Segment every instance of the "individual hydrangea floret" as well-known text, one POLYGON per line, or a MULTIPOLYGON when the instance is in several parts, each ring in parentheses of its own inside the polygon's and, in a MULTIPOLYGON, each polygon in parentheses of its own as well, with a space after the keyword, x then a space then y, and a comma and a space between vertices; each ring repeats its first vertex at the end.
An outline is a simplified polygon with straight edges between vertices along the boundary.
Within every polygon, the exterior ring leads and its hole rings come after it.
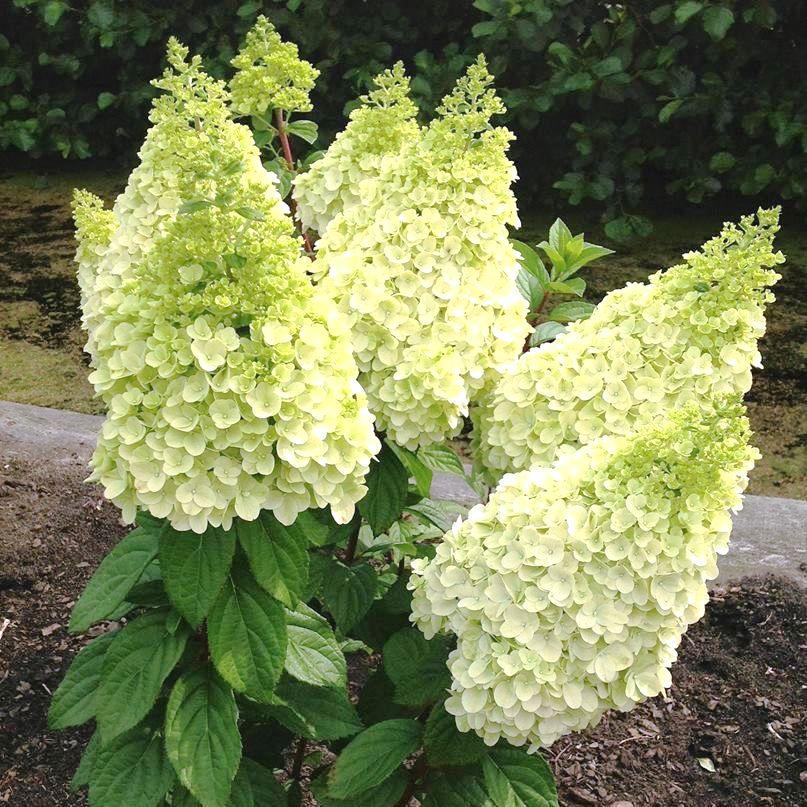
POLYGON ((360 99, 361 105, 351 112, 350 121, 344 131, 339 133, 324 155, 294 180, 294 193, 298 214, 304 229, 312 229, 322 235, 331 220, 341 211, 346 210, 360 201, 363 185, 378 179, 383 167, 398 158, 403 147, 417 138, 420 130, 415 120, 417 108, 409 96, 409 80, 400 61, 393 68, 383 72, 374 79, 375 89, 360 99))
POLYGON ((589 319, 572 324, 560 337, 526 353, 496 381, 491 392, 472 413, 474 424, 473 442, 476 465, 491 483, 504 474, 552 462, 559 452, 573 449, 607 434, 626 434, 690 400, 706 400, 715 395, 747 392, 751 385, 751 368, 760 364, 757 342, 765 330, 764 307, 774 299, 769 289, 780 277, 772 268, 785 259, 772 245, 778 226, 779 209, 759 210, 757 220, 747 215, 738 225, 726 224, 721 234, 707 242, 701 250, 684 255, 684 263, 652 276, 647 284, 632 283, 607 295, 589 319))
POLYGON ((93 368, 90 379, 109 410, 93 458, 93 476, 131 522, 138 507, 170 520, 176 528, 203 531, 208 525, 228 527, 235 516, 251 521, 266 507, 287 525, 305 508, 330 506, 336 521, 348 521, 366 489, 362 481, 379 446, 351 352, 348 322, 312 284, 291 217, 276 188, 277 178, 264 170, 250 131, 230 119, 225 86, 203 73, 198 57, 187 63, 187 50, 173 40, 168 48, 171 67, 157 84, 166 93, 156 100, 140 162, 110 213, 86 193, 78 198, 79 270, 93 368))
POLYGON ((717 556, 727 551, 731 526, 730 510, 739 509, 748 473, 758 453, 748 445, 749 431, 739 399, 719 402, 715 409, 689 404, 661 425, 650 424, 631 436, 605 436, 559 459, 552 465, 505 476, 487 504, 474 507, 465 521, 457 523, 438 546, 433 560, 414 560, 412 618, 428 638, 443 630, 457 635, 457 646, 447 661, 453 680, 446 705, 461 731, 474 731, 490 746, 501 740, 531 749, 548 746, 563 735, 596 724, 607 709, 627 710, 670 687, 670 668, 685 629, 703 615, 708 596, 706 583, 717 575, 717 556))
POLYGON ((361 373, 359 377, 379 426, 394 442, 411 449, 438 442, 459 432, 472 400, 493 372, 515 360, 527 335, 526 305, 517 288, 518 260, 508 238, 508 225, 518 226, 517 209, 511 186, 517 172, 507 156, 511 132, 490 126, 489 117, 501 110, 501 103, 489 87, 492 80, 481 58, 444 102, 442 115, 402 145, 400 153, 383 158, 380 174, 353 185, 359 200, 343 208, 328 225, 319 243, 313 270, 345 316, 353 316, 353 347, 361 373))
POLYGON ((287 112, 307 112, 313 108, 309 97, 320 72, 308 62, 299 58, 297 44, 283 41, 273 25, 265 16, 260 15, 252 29, 248 32, 243 47, 230 62, 237 71, 230 81, 231 105, 235 113, 242 116, 263 116, 267 110, 281 109, 287 112))

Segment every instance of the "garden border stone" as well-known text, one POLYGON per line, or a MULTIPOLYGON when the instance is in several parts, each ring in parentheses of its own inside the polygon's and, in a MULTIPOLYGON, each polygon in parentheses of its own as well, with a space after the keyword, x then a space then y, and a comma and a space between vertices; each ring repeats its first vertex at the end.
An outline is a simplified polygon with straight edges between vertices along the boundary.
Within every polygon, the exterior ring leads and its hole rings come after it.
MULTIPOLYGON (((720 560, 720 582, 727 582, 747 575, 771 573, 786 575, 807 588, 807 501, 778 497, 746 495, 742 510, 734 516, 734 525, 729 553, 720 560)), ((94 447, 97 433, 103 421, 103 417, 24 404, 0 401, 0 474, 5 460, 15 458, 46 461, 63 465, 86 464, 94 447)), ((434 498, 446 499, 470 507, 478 501, 477 495, 461 478, 436 472, 431 493, 434 498)))

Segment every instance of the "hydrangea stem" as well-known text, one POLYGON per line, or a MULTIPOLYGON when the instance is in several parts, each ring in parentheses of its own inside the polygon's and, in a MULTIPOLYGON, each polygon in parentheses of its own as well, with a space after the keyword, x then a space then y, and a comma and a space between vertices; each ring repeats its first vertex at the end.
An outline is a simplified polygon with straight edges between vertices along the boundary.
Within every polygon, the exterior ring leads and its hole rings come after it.
MULTIPOLYGON (((285 118, 281 109, 275 109, 275 116, 276 127, 284 158, 290 171, 294 174, 295 170, 294 158, 288 135, 285 118)), ((313 258, 313 244, 309 235, 303 231, 302 226, 296 214, 296 204, 293 198, 289 197, 289 204, 293 217, 299 228, 302 236, 304 240, 306 253, 313 258)))

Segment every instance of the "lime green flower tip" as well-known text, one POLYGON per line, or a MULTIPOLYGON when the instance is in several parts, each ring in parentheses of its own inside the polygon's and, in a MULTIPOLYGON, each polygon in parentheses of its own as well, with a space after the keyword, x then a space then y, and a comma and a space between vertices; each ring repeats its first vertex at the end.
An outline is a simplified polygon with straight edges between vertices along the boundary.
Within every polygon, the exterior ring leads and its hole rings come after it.
POLYGON ((738 396, 691 404, 627 436, 605 436, 557 459, 552 465, 505 476, 487 504, 477 506, 445 536, 433 559, 413 561, 413 620, 429 638, 440 630, 456 634, 458 642, 448 661, 453 680, 446 705, 461 731, 475 731, 490 746, 503 739, 517 746, 546 747, 565 734, 595 725, 608 709, 626 711, 669 688, 677 648, 687 627, 702 616, 708 599, 707 582, 717 575, 717 557, 728 550, 732 510, 739 509, 748 471, 759 454, 748 445, 750 431, 738 396))
POLYGON ((236 71, 229 84, 232 101, 232 108, 236 114, 244 116, 263 116, 267 110, 280 109, 289 112, 307 112, 313 108, 309 96, 320 72, 308 62, 299 58, 298 48, 296 44, 284 42, 272 24, 265 16, 261 15, 247 35, 243 47, 231 62, 236 71))

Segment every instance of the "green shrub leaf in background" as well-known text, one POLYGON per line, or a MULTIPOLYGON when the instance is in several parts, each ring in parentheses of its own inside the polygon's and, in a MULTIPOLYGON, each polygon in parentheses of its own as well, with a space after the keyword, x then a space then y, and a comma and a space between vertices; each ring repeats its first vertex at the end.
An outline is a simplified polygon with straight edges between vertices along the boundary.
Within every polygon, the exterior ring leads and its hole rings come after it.
POLYGON ((286 617, 288 641, 285 663, 285 669, 294 678, 314 686, 329 686, 343 688, 346 682, 347 671, 345 658, 328 622, 311 608, 301 603, 293 610, 286 609, 286 617))
POLYGON ((377 586, 377 573, 367 562, 347 566, 334 559, 330 559, 325 568, 322 586, 322 598, 325 605, 332 615, 340 631, 346 633, 363 618, 373 603, 377 586))
POLYGON ((372 464, 365 481, 368 491, 364 498, 359 502, 358 509, 370 525, 375 535, 383 534, 398 518, 406 500, 409 473, 393 451, 385 441, 380 453, 372 464))

